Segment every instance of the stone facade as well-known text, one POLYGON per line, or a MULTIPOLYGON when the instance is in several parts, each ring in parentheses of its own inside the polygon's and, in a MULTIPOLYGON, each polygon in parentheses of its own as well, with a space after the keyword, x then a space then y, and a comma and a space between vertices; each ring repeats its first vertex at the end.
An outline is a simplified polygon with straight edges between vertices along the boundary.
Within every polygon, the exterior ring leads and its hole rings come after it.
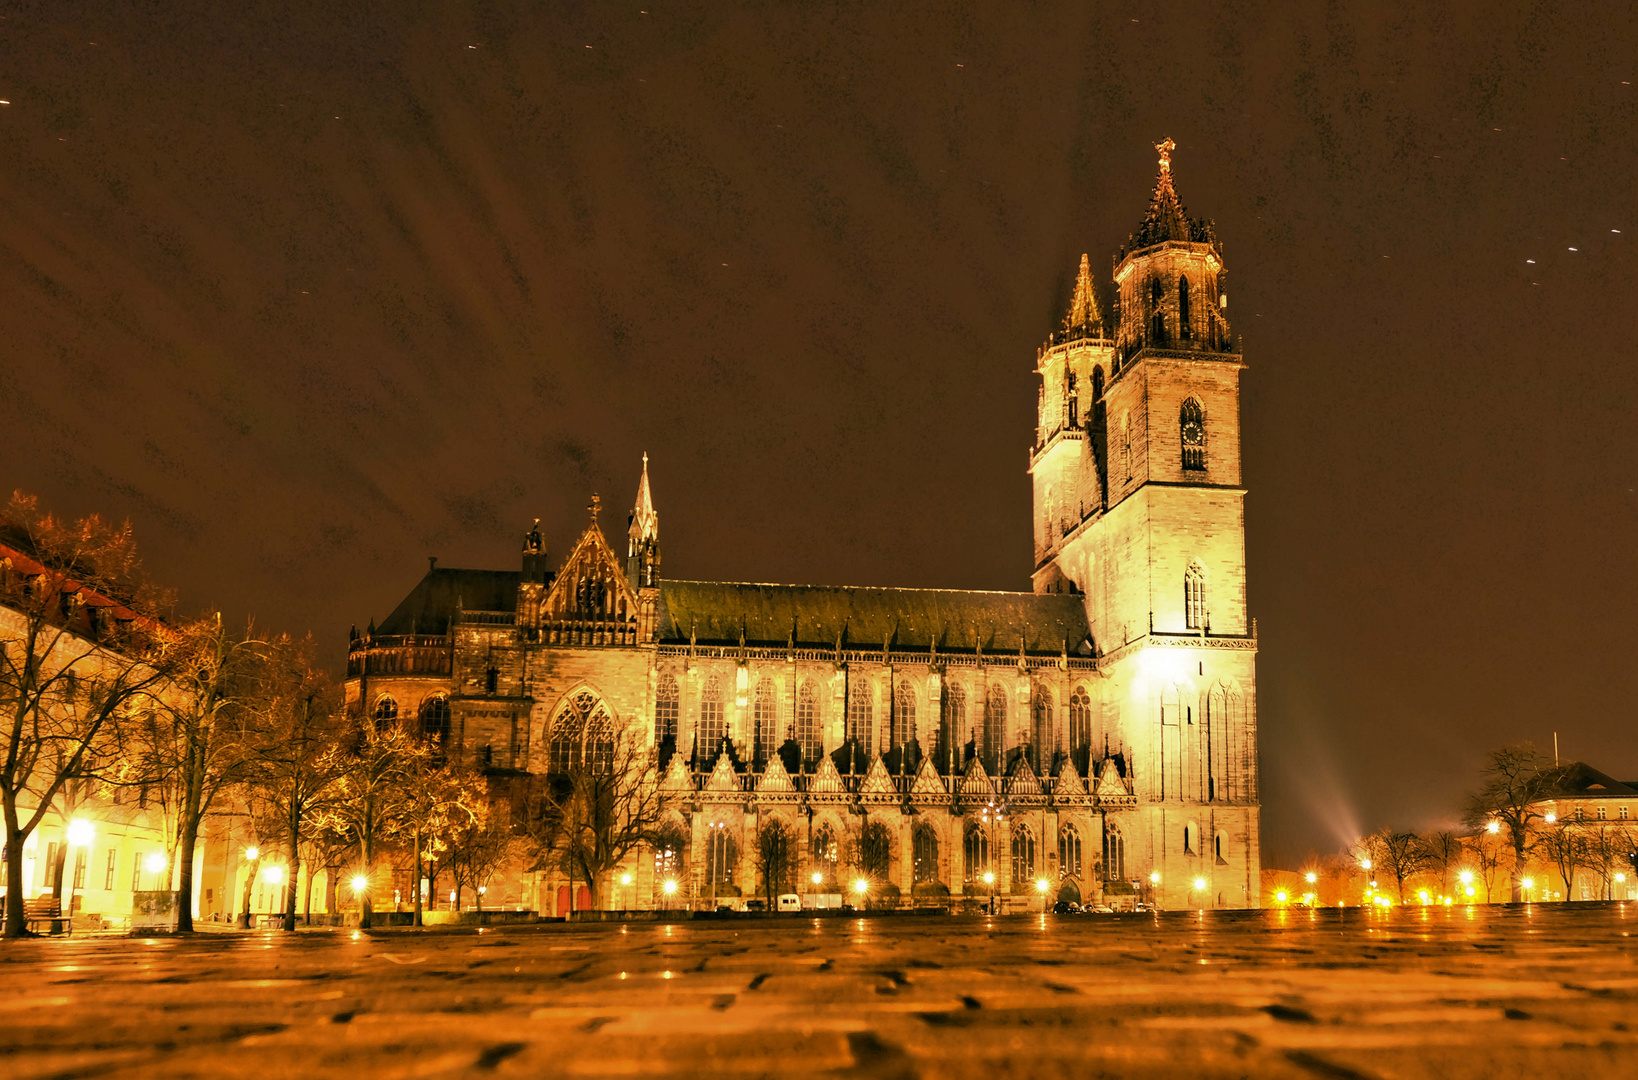
MULTIPOLYGON (((1115 265, 1118 313, 1107 332, 1085 256, 1068 319, 1037 354, 1041 409, 1030 465, 1036 500, 1033 593, 747 585, 662 579, 658 527, 645 465, 622 560, 593 519, 562 564, 550 570, 537 528, 526 536, 518 572, 431 569, 386 622, 352 637, 348 700, 382 719, 396 716, 450 741, 500 776, 550 770, 555 736, 595 714, 635 731, 658 756, 671 840, 644 852, 598 890, 604 906, 635 908, 758 894, 754 836, 771 817, 792 827, 800 841, 799 891, 832 895, 863 881, 872 903, 947 903, 1002 897, 1034 908, 1062 896, 1122 905, 1255 907, 1259 880, 1254 626, 1247 613, 1239 439, 1239 355, 1227 330, 1220 251, 1209 224, 1187 218, 1175 197, 1166 142, 1150 211, 1115 265)), ((577 899, 549 881, 540 907, 558 914, 577 899)))

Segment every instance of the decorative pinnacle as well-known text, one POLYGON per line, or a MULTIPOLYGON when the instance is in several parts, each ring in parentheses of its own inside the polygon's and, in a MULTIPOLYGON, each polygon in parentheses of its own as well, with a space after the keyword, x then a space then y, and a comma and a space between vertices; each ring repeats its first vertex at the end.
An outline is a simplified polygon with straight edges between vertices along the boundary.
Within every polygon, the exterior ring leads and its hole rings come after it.
POLYGON ((600 496, 594 492, 588 507, 593 525, 596 525, 600 509, 600 496))
POLYGON ((1161 172, 1169 172, 1171 165, 1171 153, 1176 147, 1175 142, 1168 137, 1161 142, 1154 145, 1160 155, 1159 165, 1161 172))

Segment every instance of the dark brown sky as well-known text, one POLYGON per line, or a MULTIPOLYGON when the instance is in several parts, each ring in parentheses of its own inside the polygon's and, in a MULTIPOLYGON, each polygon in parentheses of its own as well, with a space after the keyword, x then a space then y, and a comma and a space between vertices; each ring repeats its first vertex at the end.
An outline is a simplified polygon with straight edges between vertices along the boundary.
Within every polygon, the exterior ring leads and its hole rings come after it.
POLYGON ((158 574, 187 599, 343 645, 348 625, 387 613, 436 553, 446 565, 513 566, 520 533, 537 514, 562 552, 596 489, 622 516, 648 450, 671 576, 832 583, 1027 589, 1034 351, 1062 309, 1082 250, 1107 285, 1112 252, 1142 216, 1161 136, 1176 138, 1176 183, 1191 213, 1216 219, 1229 264, 1230 319, 1243 336, 1251 601, 1262 631, 1259 676, 1268 857, 1285 861, 1384 821, 1418 827, 1451 817, 1484 749, 1525 736, 1633 778, 1635 449, 1638 29, 1629 5, 1312 5, 1040 4, 540 5, 470 2, 0 5, 0 484, 32 490, 63 511, 130 515, 158 574))

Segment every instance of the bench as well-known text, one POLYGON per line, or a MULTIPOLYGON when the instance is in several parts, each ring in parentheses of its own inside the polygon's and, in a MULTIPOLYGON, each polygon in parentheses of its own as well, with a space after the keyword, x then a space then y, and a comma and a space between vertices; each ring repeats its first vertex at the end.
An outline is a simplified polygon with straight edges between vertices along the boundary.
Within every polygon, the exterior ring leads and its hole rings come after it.
POLYGON ((71 920, 62 917, 60 900, 55 897, 38 897, 24 900, 24 922, 26 927, 33 928, 35 924, 48 924, 47 934, 71 933, 71 920))

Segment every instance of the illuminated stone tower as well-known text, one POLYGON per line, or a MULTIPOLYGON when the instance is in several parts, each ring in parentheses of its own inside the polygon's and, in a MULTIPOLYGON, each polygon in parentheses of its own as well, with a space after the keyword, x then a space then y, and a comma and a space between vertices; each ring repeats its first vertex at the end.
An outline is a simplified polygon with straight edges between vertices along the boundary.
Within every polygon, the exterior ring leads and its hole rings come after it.
POLYGON ((1040 409, 1033 457, 1035 591, 1083 593, 1101 673, 1089 723, 1067 724, 1068 748, 1079 769, 1115 768, 1133 781, 1138 806, 1105 815, 1110 877, 1138 880, 1142 889, 1157 872, 1161 905, 1255 906, 1258 894, 1258 778, 1255 713, 1255 632, 1247 612, 1239 425, 1239 378, 1244 365, 1226 321, 1221 248, 1209 221, 1188 218, 1173 186, 1170 139, 1159 144, 1159 173, 1147 214, 1118 256, 1113 275, 1118 297, 1112 333, 1101 318, 1087 258, 1083 257, 1069 316, 1039 352, 1040 409))

